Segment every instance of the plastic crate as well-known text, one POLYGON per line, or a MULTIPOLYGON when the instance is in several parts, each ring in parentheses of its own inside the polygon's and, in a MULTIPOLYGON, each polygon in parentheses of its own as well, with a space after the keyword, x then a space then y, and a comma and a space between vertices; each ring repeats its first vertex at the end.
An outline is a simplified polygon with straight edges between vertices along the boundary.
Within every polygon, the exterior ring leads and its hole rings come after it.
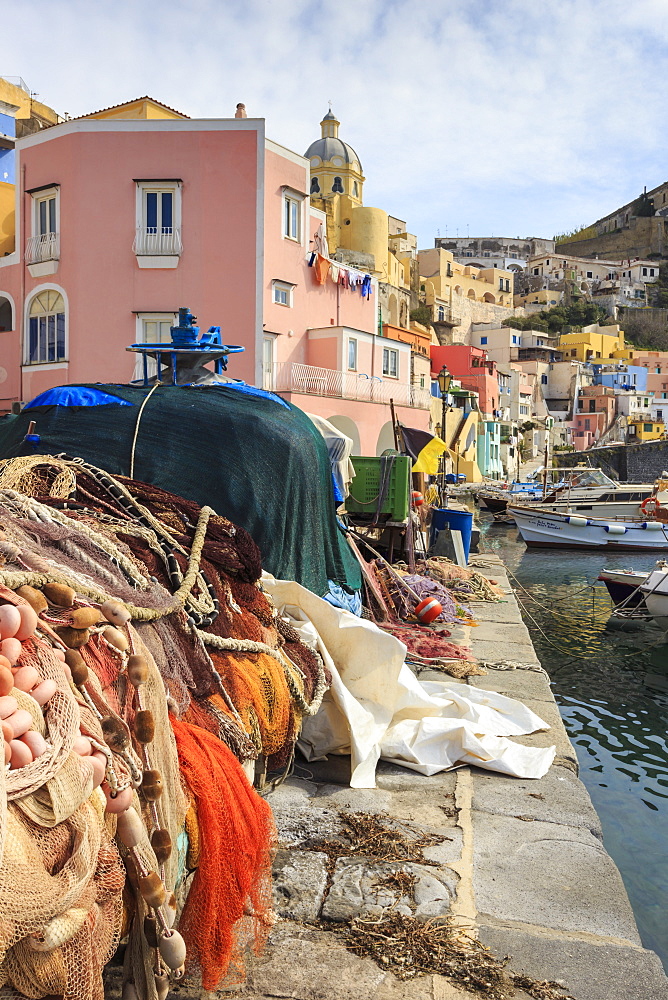
MULTIPOLYGON (((364 513, 375 517, 378 507, 378 498, 381 486, 382 463, 392 461, 388 458, 351 456, 356 475, 350 485, 350 493, 345 502, 346 510, 350 513, 364 513)), ((388 487, 379 513, 387 516, 390 521, 404 521, 408 515, 411 466, 412 460, 407 456, 395 456, 390 474, 388 487)))

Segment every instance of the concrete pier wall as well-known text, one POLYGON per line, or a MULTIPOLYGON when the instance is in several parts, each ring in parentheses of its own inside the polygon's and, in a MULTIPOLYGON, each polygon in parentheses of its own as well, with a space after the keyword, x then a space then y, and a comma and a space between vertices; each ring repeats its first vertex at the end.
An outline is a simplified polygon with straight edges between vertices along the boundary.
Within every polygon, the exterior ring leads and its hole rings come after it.
POLYGON ((668 441, 651 441, 646 443, 591 449, 586 451, 573 453, 558 453, 556 464, 571 467, 583 463, 603 469, 609 476, 612 472, 621 482, 640 483, 651 482, 660 476, 664 470, 668 470, 668 441))

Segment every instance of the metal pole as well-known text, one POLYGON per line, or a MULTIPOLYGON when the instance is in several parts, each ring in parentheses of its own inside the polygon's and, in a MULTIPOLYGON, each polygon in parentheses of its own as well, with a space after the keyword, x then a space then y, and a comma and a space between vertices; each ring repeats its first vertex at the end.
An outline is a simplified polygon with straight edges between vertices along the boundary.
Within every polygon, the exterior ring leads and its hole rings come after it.
MULTIPOLYGON (((441 397, 442 403, 441 426, 441 438, 447 445, 446 436, 446 393, 442 393, 441 397)), ((446 460, 447 451, 444 451, 441 456, 441 493, 445 495, 445 490, 446 482, 445 478, 446 460)), ((443 502, 442 497, 440 502, 443 502)))
POLYGON ((393 399, 391 398, 389 402, 390 404, 392 422, 394 439, 395 450, 399 451, 398 436, 397 426, 393 399))
POLYGON ((543 482, 543 495, 542 499, 545 500, 547 489, 548 464, 549 442, 549 433, 546 439, 544 459, 543 482))

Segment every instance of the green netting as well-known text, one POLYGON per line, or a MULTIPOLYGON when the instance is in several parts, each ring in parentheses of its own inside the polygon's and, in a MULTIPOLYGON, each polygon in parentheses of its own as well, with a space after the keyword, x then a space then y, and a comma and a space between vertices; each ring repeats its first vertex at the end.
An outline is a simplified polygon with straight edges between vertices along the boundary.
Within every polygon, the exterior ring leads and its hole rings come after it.
MULTIPOLYGON (((360 570, 336 521, 330 464, 324 439, 305 413, 291 405, 285 406, 270 397, 252 396, 224 386, 184 387, 159 386, 143 408, 135 449, 133 477, 212 508, 248 530, 261 550, 264 568, 279 578, 295 580, 317 594, 326 594, 329 579, 355 590, 361 587, 360 570)), ((113 393, 133 406, 39 406, 0 419, 0 459, 36 453, 77 456, 113 474, 129 475, 132 444, 140 407, 151 390, 141 387, 98 384, 90 387, 113 393), (37 421, 38 445, 24 442, 30 420, 37 421)))

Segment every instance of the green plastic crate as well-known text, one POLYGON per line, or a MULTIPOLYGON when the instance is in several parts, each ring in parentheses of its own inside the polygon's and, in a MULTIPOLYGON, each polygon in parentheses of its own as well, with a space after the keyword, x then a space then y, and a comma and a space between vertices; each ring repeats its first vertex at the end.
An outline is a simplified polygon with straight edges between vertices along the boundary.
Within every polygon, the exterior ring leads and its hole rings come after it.
MULTIPOLYGON (((350 513, 364 513, 374 516, 376 512, 381 483, 381 463, 389 460, 378 457, 367 457, 351 456, 356 475, 350 485, 350 493, 345 502, 346 510, 350 513)), ((389 515, 389 521, 403 521, 408 517, 411 465, 412 459, 407 456, 396 456, 390 473, 389 483, 380 512, 384 515, 389 515)))

